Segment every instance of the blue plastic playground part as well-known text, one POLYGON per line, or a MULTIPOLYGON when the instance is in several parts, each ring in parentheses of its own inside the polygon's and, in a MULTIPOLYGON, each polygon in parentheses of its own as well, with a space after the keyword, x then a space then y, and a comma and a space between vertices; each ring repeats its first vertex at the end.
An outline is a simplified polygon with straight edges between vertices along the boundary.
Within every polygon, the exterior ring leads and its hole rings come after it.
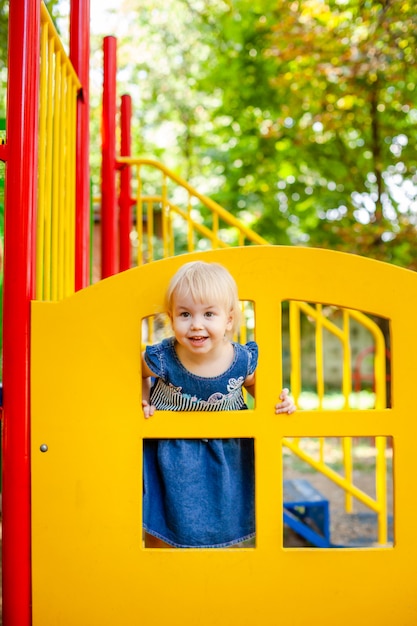
POLYGON ((293 480, 284 480, 284 505, 283 510, 284 523, 299 535, 314 546, 323 548, 332 547, 330 539, 330 525, 329 502, 326 498, 305 479, 297 479, 293 480))

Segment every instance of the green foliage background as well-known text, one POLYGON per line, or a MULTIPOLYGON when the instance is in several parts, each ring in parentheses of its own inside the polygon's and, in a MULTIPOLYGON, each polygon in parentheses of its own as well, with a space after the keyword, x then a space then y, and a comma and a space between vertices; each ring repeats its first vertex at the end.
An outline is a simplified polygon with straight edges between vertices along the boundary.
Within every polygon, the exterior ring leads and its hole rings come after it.
POLYGON ((134 99, 135 153, 161 158, 201 189, 248 223, 272 243, 321 246, 361 254, 417 270, 416 232, 417 214, 416 174, 417 112, 417 10, 416 2, 337 0, 273 1, 267 0, 173 0, 169 4, 160 0, 124 0, 114 14, 122 25, 118 39, 119 83, 121 91, 128 91, 134 99))

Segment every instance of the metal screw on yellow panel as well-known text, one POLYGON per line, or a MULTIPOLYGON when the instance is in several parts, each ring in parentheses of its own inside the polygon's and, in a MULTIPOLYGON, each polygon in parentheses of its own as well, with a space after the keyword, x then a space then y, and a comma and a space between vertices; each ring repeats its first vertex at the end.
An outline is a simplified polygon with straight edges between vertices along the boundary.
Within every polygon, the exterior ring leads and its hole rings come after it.
POLYGON ((41 444, 40 449, 41 452, 47 452, 48 450, 48 446, 45 444, 41 444))

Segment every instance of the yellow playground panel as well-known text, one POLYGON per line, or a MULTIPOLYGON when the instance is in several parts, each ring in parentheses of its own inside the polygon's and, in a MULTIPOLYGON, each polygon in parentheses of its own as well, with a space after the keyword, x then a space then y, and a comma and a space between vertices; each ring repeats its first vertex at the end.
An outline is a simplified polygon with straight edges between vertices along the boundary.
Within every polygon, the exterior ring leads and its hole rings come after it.
POLYGON ((32 557, 34 626, 158 626, 162 624, 196 626, 274 626, 280 624, 333 626, 337 624, 415 626, 417 618, 415 513, 417 500, 415 443, 417 431, 415 394, 417 335, 414 330, 417 301, 417 276, 411 272, 356 256, 322 250, 265 246, 253 246, 179 256, 129 270, 58 302, 34 302, 32 308, 32 557), (183 262, 196 258, 223 263, 237 279, 241 300, 255 302, 255 335, 260 351, 255 407, 245 412, 211 413, 157 413, 153 419, 143 420, 140 402, 140 374, 141 320, 161 310, 165 287, 170 277, 183 262), (143 438, 155 438, 251 437, 255 439, 256 509, 256 546, 240 549, 144 549, 141 530, 143 438), (390 437, 394 448, 395 535, 393 545, 368 548, 314 548, 288 549, 283 546, 283 496, 282 469, 283 439, 302 437, 390 437), (303 410, 289 416, 276 416, 273 409, 282 380, 281 305, 288 300, 331 304, 377 315, 391 321, 391 408, 359 410, 303 410))

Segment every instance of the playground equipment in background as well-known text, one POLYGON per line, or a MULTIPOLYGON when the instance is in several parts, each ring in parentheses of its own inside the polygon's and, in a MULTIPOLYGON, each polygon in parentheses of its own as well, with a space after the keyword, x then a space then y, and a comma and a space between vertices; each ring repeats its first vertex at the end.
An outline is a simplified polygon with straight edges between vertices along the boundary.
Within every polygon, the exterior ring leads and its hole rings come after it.
MULTIPOLYGON (((356 358, 352 374, 354 391, 358 392, 364 387, 364 383, 371 387, 374 391, 376 382, 374 372, 368 373, 363 372, 363 366, 368 356, 374 358, 375 350, 374 346, 368 346, 359 353, 356 358)), ((387 363, 389 363, 391 359, 391 355, 389 350, 386 350, 385 354, 387 363)), ((391 378, 388 371, 386 374, 386 381, 389 382, 391 378)))
POLYGON ((313 545, 324 548, 329 548, 333 547, 331 542, 330 531, 330 518, 329 501, 305 479, 289 480, 283 480, 283 521, 298 534, 313 545), (305 520, 311 520, 315 526, 312 528, 310 523, 305 523, 305 520))
MULTIPOLYGON (((123 439, 123 445, 115 449, 118 436, 142 426, 131 411, 128 424, 121 422, 117 437, 114 429, 114 412, 117 405, 121 412, 125 402, 107 402, 102 414, 96 408, 102 405, 104 394, 94 409, 95 420, 90 425, 85 412, 106 380, 106 392, 124 391, 129 380, 132 383, 127 396, 131 409, 137 410, 137 369, 129 369, 129 375, 118 388, 108 377, 113 372, 107 368, 97 388, 83 392, 85 381, 75 387, 79 402, 67 420, 64 416, 70 409, 68 401, 57 421, 57 407, 66 394, 57 397, 65 379, 62 371, 56 386, 44 375, 43 358, 53 379, 58 371, 55 357, 48 361, 58 344, 54 338, 58 334, 72 355, 65 365, 66 369, 75 358, 81 365, 77 377, 91 361, 86 356, 92 355, 97 376, 108 361, 108 354, 101 355, 110 346, 113 351, 116 345, 112 337, 108 343, 108 326, 96 351, 83 353, 75 349, 82 337, 88 345, 112 310, 111 305, 104 316, 101 308, 95 319, 91 338, 82 334, 75 338, 72 347, 70 339, 76 331, 89 326, 91 319, 87 311, 96 310, 104 301, 120 307, 129 293, 134 299, 153 290, 151 276, 165 280, 168 273, 182 261, 174 258, 160 263, 151 263, 84 290, 60 302, 61 297, 88 285, 89 238, 86 235, 89 226, 88 133, 88 46, 87 46, 89 1, 75 0, 71 3, 71 57, 82 87, 75 93, 72 87, 72 104, 65 105, 72 120, 76 96, 77 118, 64 158, 76 156, 75 177, 69 166, 67 181, 75 186, 75 216, 65 223, 64 234, 57 237, 67 237, 67 248, 75 246, 74 256, 60 266, 68 269, 57 273, 59 286, 51 297, 46 276, 55 271, 55 260, 52 265, 44 259, 49 255, 37 245, 34 227, 36 215, 44 211, 40 225, 41 238, 48 239, 53 227, 45 224, 49 214, 49 194, 55 195, 48 178, 53 174, 47 170, 53 164, 48 156, 48 132, 42 158, 42 123, 48 129, 49 119, 41 111, 38 125, 38 96, 51 76, 45 69, 43 87, 38 72, 43 4, 33 0, 10 0, 9 103, 7 145, 0 146, 0 158, 7 161, 6 205, 14 208, 7 213, 6 268, 5 268, 5 337, 4 380, 7 390, 4 415, 3 607, 6 626, 29 626, 31 620, 30 405, 33 402, 35 418, 32 426, 34 491, 33 491, 33 569, 36 580, 34 585, 35 624, 57 623, 66 618, 68 625, 131 623, 131 615, 139 615, 147 625, 160 618, 157 613, 151 617, 148 603, 142 606, 143 597, 156 604, 144 585, 144 596, 137 592, 146 573, 149 581, 158 569, 164 575, 181 573, 177 582, 184 581, 195 594, 187 592, 187 601, 192 597, 189 607, 179 592, 175 594, 169 579, 164 583, 170 597, 157 611, 170 610, 170 623, 194 624, 197 613, 201 624, 219 622, 219 613, 229 623, 223 609, 231 610, 243 590, 246 608, 250 596, 258 606, 252 604, 240 623, 252 623, 265 611, 263 623, 278 623, 289 609, 294 623, 303 624, 301 613, 296 619, 288 603, 298 604, 292 582, 301 564, 306 567, 312 582, 306 599, 310 597, 313 614, 319 610, 317 598, 322 598, 327 617, 320 611, 321 624, 332 623, 341 590, 355 589, 348 611, 355 615, 361 611, 369 622, 369 592, 376 598, 378 588, 387 598, 391 592, 392 606, 383 605, 387 624, 398 617, 398 606, 404 607, 402 618, 405 625, 413 624, 410 618, 416 602, 408 581, 412 580, 409 564, 413 562, 412 525, 406 514, 408 502, 404 501, 416 489, 409 479, 413 474, 412 442, 407 417, 413 409, 413 400, 407 392, 414 370, 404 368, 412 341, 406 341, 407 316, 389 295, 390 285, 400 285, 410 293, 415 293, 414 277, 408 272, 345 255, 333 255, 324 251, 273 249, 216 205, 182 183, 186 209, 180 208, 181 194, 175 196, 175 202, 168 193, 169 180, 176 180, 161 164, 156 167, 163 174, 161 194, 147 192, 140 176, 137 185, 146 192, 133 200, 139 211, 136 221, 139 237, 145 223, 141 245, 148 239, 147 260, 155 260, 154 226, 159 215, 161 232, 164 235, 163 255, 176 253, 175 227, 187 223, 187 249, 191 251, 201 242, 224 249, 230 243, 244 243, 253 237, 261 248, 207 252, 207 258, 218 258, 230 264, 239 276, 243 298, 250 297, 252 287, 259 290, 262 284, 264 293, 257 293, 255 300, 261 302, 267 320, 273 297, 296 303, 318 303, 310 317, 316 317, 318 344, 323 344, 319 335, 329 329, 320 313, 321 303, 329 303, 346 310, 345 320, 350 320, 350 312, 367 311, 391 320, 395 331, 396 374, 393 379, 395 406, 385 409, 385 352, 376 339, 378 375, 376 408, 370 411, 354 411, 348 402, 342 411, 301 412, 281 431, 282 423, 274 423, 277 459, 282 454, 282 444, 292 450, 303 460, 305 453, 299 443, 304 436, 318 436, 322 442, 328 436, 342 437, 344 442, 352 436, 378 436, 380 455, 383 464, 385 435, 394 436, 396 458, 395 487, 401 487, 396 503, 395 547, 380 551, 316 551, 313 562, 310 551, 292 552, 290 557, 280 543, 283 516, 281 488, 277 482, 274 487, 277 496, 266 508, 267 476, 280 474, 280 462, 274 464, 270 453, 264 458, 260 451, 259 462, 258 546, 248 554, 240 550, 237 557, 220 554, 143 553, 137 528, 140 528, 139 491, 128 491, 128 483, 118 482, 117 475, 128 473, 136 486, 140 481, 140 454, 124 455, 120 465, 108 463, 108 457, 120 457, 125 442, 128 447, 135 446, 135 438, 123 439), (246 280, 249 265, 252 271, 296 261, 273 293, 262 272, 256 287, 252 276, 246 280), (34 304, 35 327, 29 323, 29 301, 35 299, 35 249, 40 260, 37 271, 42 298, 57 297, 57 303, 34 304), (67 315, 68 338, 62 327, 41 321, 42 311, 67 315), (320 575, 335 567, 342 574, 314 596, 320 575), (228 588, 226 597, 214 573, 221 571, 229 574, 228 581, 234 580, 236 594, 228 588), (195 215, 198 202, 213 210, 211 228, 195 215), (113 484, 112 496, 122 506, 111 508, 111 525, 105 515, 97 519, 105 506, 108 513, 108 485, 113 484), (357 272, 361 282, 360 295, 342 291, 348 285, 351 272, 357 272), (283 602, 279 603, 279 616, 275 606, 276 588, 286 581, 281 578, 285 574, 289 586, 283 602), (74 554, 83 554, 87 584, 77 587, 83 577, 79 578, 74 554), (95 460, 99 456, 97 468, 106 463, 104 476, 116 469, 109 483, 99 483, 95 460), (102 586, 98 580, 109 571, 109 563, 120 575, 116 585, 108 577, 102 586), (45 400, 52 423, 42 432, 43 411, 37 412, 45 400), (67 607, 67 586, 80 589, 73 607, 67 607), (224 224, 233 225, 238 233, 231 242, 224 239, 224 224), (370 587, 368 578, 358 587, 358 582, 368 568, 376 571, 370 587), (45 471, 52 463, 68 462, 63 472, 45 471), (71 434, 74 445, 70 447, 63 434, 67 428, 81 427, 71 434), (111 420, 112 428, 101 433, 101 425, 95 419, 111 420), (34 367, 30 367, 29 335, 34 341, 34 367), (50 581, 60 588, 51 605, 50 581), (66 563, 67 584, 56 575, 66 563), (44 157, 45 169, 38 189, 39 165, 44 157), (86 440, 82 439, 83 428, 96 426, 94 434, 90 431, 86 440), (66 498, 74 496, 67 520, 66 498), (50 481, 59 481, 58 490, 49 491, 50 481), (135 574, 124 587, 121 581, 130 572, 135 574), (109 543, 120 531, 121 544, 109 543), (253 573, 268 572, 268 581, 261 575, 254 580, 253 573), (48 436, 48 453, 39 451, 48 436), (213 605, 210 589, 220 592, 213 605), (313 265, 320 270, 313 275, 310 259, 317 259, 313 265), (45 191, 45 209, 38 208, 45 191), (134 535, 123 536, 126 525, 134 535), (52 560, 63 558, 56 570, 52 560), (130 589, 135 597, 127 598, 124 594, 130 589), (288 279, 286 295, 280 290, 288 279), (268 307, 264 301, 266 294, 271 296, 268 307), (128 569, 120 571, 128 557, 128 569), (66 542, 75 530, 72 544, 66 542), (72 258, 76 269, 68 268, 72 258), (87 303, 86 311, 77 308, 87 303), (138 471, 130 476, 130 467, 138 471), (128 292, 133 285, 138 292, 128 292), (76 621, 69 621, 75 611, 76 621), (99 614, 101 606, 107 615, 99 614), (106 591, 111 581, 113 590, 106 591), (30 378, 32 377, 32 394, 30 393, 30 378), (245 268, 244 259, 251 259, 245 268), (130 457, 130 466, 123 463, 130 457), (125 612, 121 621, 120 608, 125 612)), ((129 140, 122 134, 122 156, 115 158, 115 132, 107 132, 103 143, 103 179, 114 186, 103 193, 103 276, 109 276, 131 266, 127 253, 118 266, 114 255, 120 244, 121 255, 125 249, 123 243, 128 232, 130 241, 130 216, 121 208, 120 242, 117 227, 115 171, 121 170, 121 206, 132 207, 131 193, 126 191, 132 168, 128 157, 129 140)), ((117 374, 117 380, 127 364, 134 365, 138 353, 135 341, 131 341, 141 307, 123 310, 123 315, 128 311, 129 324, 124 328, 124 319, 114 338, 129 330, 129 359, 117 374)), ((261 420, 253 432, 249 416, 244 424, 231 423, 238 433, 259 436, 263 446, 271 451, 266 429, 261 420)), ((363 498, 385 519, 384 502, 364 495, 352 483, 339 477, 339 484, 355 497, 363 498)), ((349 371, 349 321, 343 331, 332 329, 343 343, 345 371, 349 371)), ((104 90, 104 120, 115 117, 115 102, 109 88, 104 90)), ((165 419, 149 426, 151 434, 168 436, 173 431, 165 419)), ((266 403, 272 388, 268 387, 267 378, 259 385, 259 408, 266 403)), ((62 53, 59 42, 47 49, 56 68, 62 53)), ((268 329, 256 326, 266 354, 272 349, 265 335, 268 329)), ((319 397, 323 391, 320 349, 317 358, 319 397)), ((292 385, 297 393, 297 359, 293 358, 292 385)), ((384 493, 384 472, 378 472, 378 493, 384 493)), ((324 459, 306 461, 322 471, 324 459)), ((223 425, 216 419, 217 429, 212 436, 220 436, 223 425)), ((279 364, 274 375, 278 385, 282 372, 279 364)), ((63 127, 57 121, 56 137, 62 137, 63 127)), ((344 393, 350 388, 347 374, 344 377, 344 393)), ((153 163, 137 163, 138 171, 153 163)), ((186 418, 181 418, 182 427, 188 428, 186 418)), ((277 330, 280 310, 275 310, 277 330)), ((53 85, 57 86, 58 80, 54 72, 53 85)), ((128 115, 128 99, 123 101, 128 115)), ((280 361, 282 351, 274 355, 280 361)), ((379 540, 383 544, 384 529, 379 540)))

